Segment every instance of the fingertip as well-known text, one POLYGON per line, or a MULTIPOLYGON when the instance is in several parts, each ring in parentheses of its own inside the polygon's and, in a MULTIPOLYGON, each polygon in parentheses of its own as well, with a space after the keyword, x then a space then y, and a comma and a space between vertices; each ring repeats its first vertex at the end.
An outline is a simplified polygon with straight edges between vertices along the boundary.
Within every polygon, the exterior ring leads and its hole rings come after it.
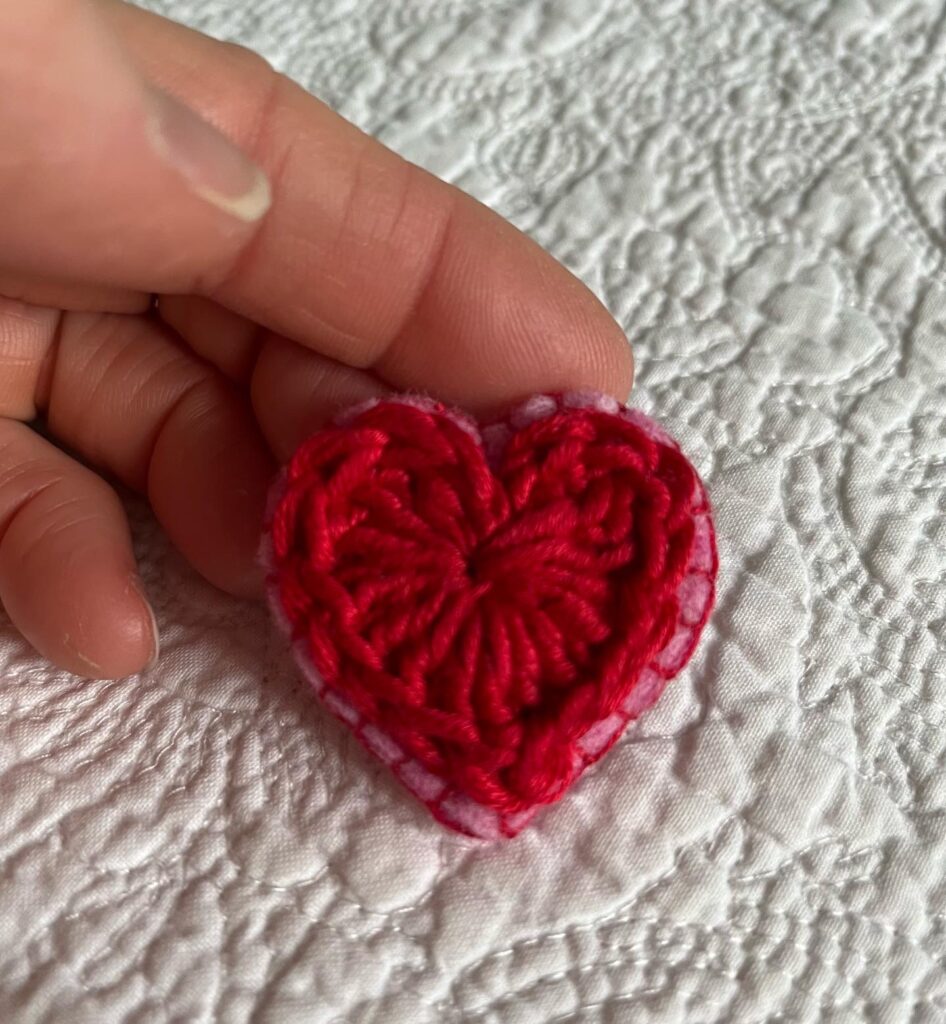
POLYGON ((85 677, 117 679, 136 674, 154 661, 158 651, 157 631, 151 610, 133 583, 127 552, 108 535, 86 543, 83 537, 86 523, 63 527, 61 534, 51 535, 34 510, 12 522, 0 547, 0 591, 5 609, 21 633, 45 658, 66 670, 85 677))
POLYGON ((342 410, 367 400, 389 394, 389 389, 370 373, 342 364, 271 334, 265 340, 254 368, 251 383, 251 396, 255 414, 268 444, 278 460, 287 461, 298 445, 342 410))
POLYGON ((85 592, 87 602, 98 605, 93 613, 85 614, 79 609, 50 609, 64 622, 70 617, 80 626, 74 635, 62 630, 60 650, 52 638, 44 651, 40 641, 34 645, 51 660, 75 674, 102 679, 122 679, 150 669, 157 663, 160 651, 158 629, 152 609, 136 583, 134 574, 123 581, 118 573, 95 577, 84 569, 84 578, 76 596, 85 592))
POLYGON ((156 616, 141 579, 135 571, 128 579, 128 588, 140 604, 139 629, 142 635, 142 639, 150 641, 150 654, 147 661, 142 667, 142 671, 148 671, 155 667, 159 660, 161 647, 160 636, 160 631, 156 616))
POLYGON ((619 325, 604 311, 609 323, 608 329, 602 329, 601 390, 624 403, 628 401, 632 393, 635 377, 635 362, 632 347, 629 340, 619 325))
POLYGON ((148 471, 148 493, 153 508, 172 541, 192 565, 211 583, 234 596, 253 600, 263 595, 263 573, 257 560, 266 497, 275 468, 248 410, 232 391, 220 380, 209 380, 192 391, 172 410, 155 443, 148 471))
POLYGON ((634 380, 634 363, 632 347, 626 334, 604 305, 589 288, 579 281, 571 309, 562 309, 559 314, 562 327, 558 333, 558 342, 551 345, 558 360, 557 371, 561 390, 587 389, 604 392, 625 404, 629 400, 634 380))
POLYGON ((406 321, 373 365, 380 376, 398 387, 422 388, 478 412, 490 412, 531 393, 588 389, 607 392, 625 403, 631 388, 633 368, 630 346, 621 328, 590 288, 536 243, 476 201, 463 197, 454 204, 448 231, 428 269, 425 284, 406 321))
MULTIPOLYGON (((631 344, 623 329, 591 288, 547 253, 542 250, 535 263, 539 268, 530 302, 534 324, 531 345, 523 343, 524 359, 530 360, 528 370, 538 379, 545 378, 548 382, 542 390, 573 390, 586 389, 604 392, 624 403, 628 400, 633 386, 634 366, 631 344)), ((524 338, 528 328, 525 322, 519 328, 524 338)))

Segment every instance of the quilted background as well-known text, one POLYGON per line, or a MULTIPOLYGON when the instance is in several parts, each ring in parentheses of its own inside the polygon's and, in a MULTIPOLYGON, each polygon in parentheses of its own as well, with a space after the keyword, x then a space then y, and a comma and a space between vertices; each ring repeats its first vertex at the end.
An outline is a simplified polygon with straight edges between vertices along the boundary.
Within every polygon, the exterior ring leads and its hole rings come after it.
POLYGON ((152 675, 118 683, 84 682, 43 666, 4 621, 0 628, 0 1017, 4 1022, 298 1024, 622 1024, 626 1022, 934 1022, 946 1019, 946 5, 926 0, 151 0, 149 7, 262 50, 275 64, 401 152, 485 200, 535 237, 597 290, 633 339, 639 367, 634 403, 667 423, 700 468, 716 505, 722 560, 719 606, 693 663, 601 766, 514 843, 486 848, 443 831, 308 696, 264 613, 221 598, 183 566, 141 506, 132 508, 139 553, 165 638, 163 663, 152 675))

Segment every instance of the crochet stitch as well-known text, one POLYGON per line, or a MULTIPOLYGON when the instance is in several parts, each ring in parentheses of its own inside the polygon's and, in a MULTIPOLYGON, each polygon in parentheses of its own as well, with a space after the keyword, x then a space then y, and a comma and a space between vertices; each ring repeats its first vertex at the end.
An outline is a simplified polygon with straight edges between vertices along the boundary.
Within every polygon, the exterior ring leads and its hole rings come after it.
POLYGON ((516 834, 540 806, 559 799, 573 782, 616 741, 628 722, 650 706, 690 657, 712 606, 718 559, 706 490, 678 446, 653 421, 600 395, 536 396, 505 419, 480 429, 471 418, 427 399, 399 398, 369 402, 302 444, 273 490, 266 552, 270 601, 303 670, 327 706, 448 826, 471 835, 494 838, 516 834))

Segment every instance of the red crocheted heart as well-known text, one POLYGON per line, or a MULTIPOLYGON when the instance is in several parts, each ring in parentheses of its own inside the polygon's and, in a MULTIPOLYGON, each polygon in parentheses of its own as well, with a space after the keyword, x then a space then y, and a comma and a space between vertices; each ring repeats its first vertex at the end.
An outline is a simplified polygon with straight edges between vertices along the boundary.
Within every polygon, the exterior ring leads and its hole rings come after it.
POLYGON ((272 606, 292 638, 300 664, 329 708, 448 826, 488 839, 515 834, 539 806, 555 800, 618 738, 626 723, 650 706, 689 658, 712 606, 717 562, 714 533, 705 489, 677 445, 647 418, 599 396, 537 396, 503 422, 484 427, 431 401, 403 398, 367 404, 307 441, 295 455, 274 492, 267 557, 272 606))

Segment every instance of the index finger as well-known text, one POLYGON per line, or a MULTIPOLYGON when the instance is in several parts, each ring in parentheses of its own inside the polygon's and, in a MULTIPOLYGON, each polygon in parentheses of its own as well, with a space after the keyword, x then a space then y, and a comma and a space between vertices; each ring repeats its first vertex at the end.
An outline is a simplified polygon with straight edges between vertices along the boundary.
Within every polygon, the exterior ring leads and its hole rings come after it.
POLYGON ((108 18, 143 73, 222 129, 269 173, 273 189, 273 207, 256 230, 185 269, 187 277, 161 290, 191 291, 211 298, 281 334, 342 362, 372 369, 396 387, 425 389, 466 405, 489 405, 532 391, 592 386, 625 400, 633 377, 630 349, 622 331, 590 291, 532 241, 480 203, 392 153, 251 54, 114 0, 107 0, 108 18))

